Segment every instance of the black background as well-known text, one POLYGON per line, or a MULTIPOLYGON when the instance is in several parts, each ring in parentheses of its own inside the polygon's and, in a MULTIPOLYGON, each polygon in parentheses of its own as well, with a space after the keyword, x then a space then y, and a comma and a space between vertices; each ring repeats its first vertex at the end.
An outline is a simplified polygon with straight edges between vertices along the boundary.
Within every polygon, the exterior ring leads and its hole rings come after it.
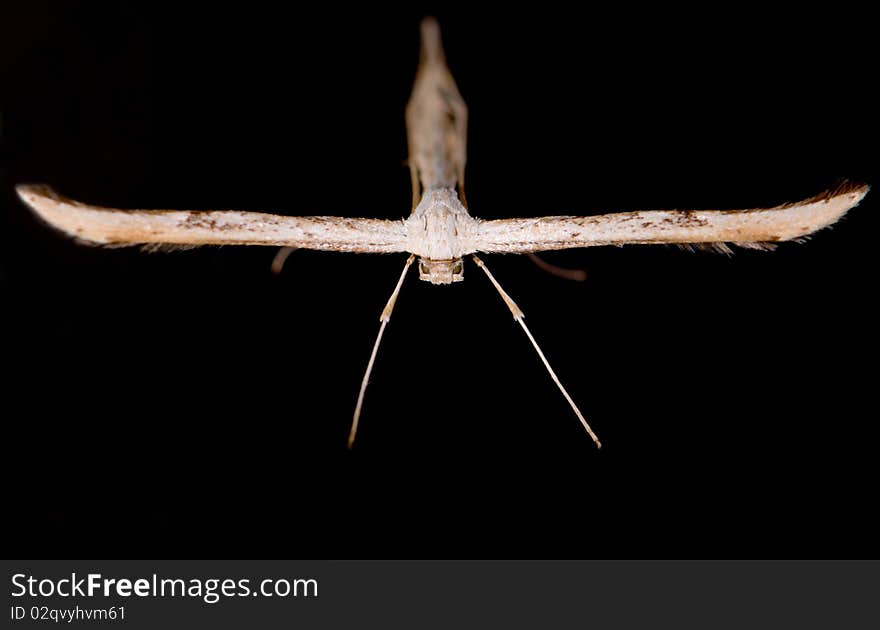
POLYGON ((269 273, 272 248, 212 248, 167 254, 82 248, 37 222, 13 195, 18 181, 45 181, 71 197, 111 206, 250 210, 395 218, 408 214, 410 198, 403 113, 417 61, 418 21, 427 12, 440 17, 450 65, 470 110, 468 198, 473 215, 488 218, 660 208, 733 208, 772 205, 813 195, 845 178, 877 183, 876 45, 866 17, 835 3, 820 11, 734 5, 695 10, 594 5, 574 13, 542 3, 525 10, 438 6, 348 8, 331 3, 281 10, 258 4, 161 6, 146 2, 11 2, 0 11, 0 132, 2 228, 3 433, 6 554, 35 556, 374 557, 856 557, 877 556, 875 363, 877 190, 836 226, 803 245, 784 244, 774 253, 741 251, 730 257, 659 247, 601 248, 549 254, 548 261, 588 269, 589 281, 575 284, 545 274, 523 257, 486 257, 496 276, 525 311, 533 332, 606 446, 597 452, 486 279, 469 263, 464 284, 440 288, 411 279, 404 286, 368 391, 358 444, 352 453, 344 445, 358 386, 386 299, 406 257, 295 252, 280 278, 269 273))

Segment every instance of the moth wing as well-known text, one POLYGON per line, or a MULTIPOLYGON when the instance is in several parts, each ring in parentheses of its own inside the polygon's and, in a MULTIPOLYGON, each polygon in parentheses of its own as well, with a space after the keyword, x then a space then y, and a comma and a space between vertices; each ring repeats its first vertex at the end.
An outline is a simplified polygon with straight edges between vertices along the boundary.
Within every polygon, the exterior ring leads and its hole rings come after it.
POLYGON ((802 201, 763 209, 688 211, 669 210, 628 212, 590 216, 563 216, 481 221, 475 241, 476 250, 485 252, 524 253, 605 245, 649 244, 667 243, 710 247, 729 252, 728 244, 751 248, 772 248, 775 242, 799 239, 831 225, 862 200, 869 190, 869 185, 847 183, 835 189, 802 201))
POLYGON ((44 221, 68 235, 89 244, 104 246, 145 245, 149 246, 252 245, 282 246, 317 250, 372 253, 392 253, 406 251, 406 232, 402 221, 321 216, 287 216, 263 213, 231 211, 127 210, 89 205, 63 197, 45 185, 23 184, 15 187, 19 197, 44 221))

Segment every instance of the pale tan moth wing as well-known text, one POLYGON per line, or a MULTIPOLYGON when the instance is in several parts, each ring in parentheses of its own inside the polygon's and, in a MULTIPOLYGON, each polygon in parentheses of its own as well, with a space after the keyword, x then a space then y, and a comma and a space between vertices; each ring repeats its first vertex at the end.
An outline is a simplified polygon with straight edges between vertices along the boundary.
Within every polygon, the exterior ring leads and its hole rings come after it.
POLYGON ((559 216, 481 221, 475 243, 477 251, 504 253, 523 253, 607 245, 646 244, 665 244, 702 245, 729 252, 729 245, 762 249, 772 248, 774 243, 798 239, 831 225, 862 200, 869 190, 868 185, 845 183, 835 189, 802 201, 764 209, 689 211, 642 211, 586 216, 559 216))
POLYGON ((90 244, 107 246, 152 245, 186 246, 235 244, 281 246, 330 251, 370 253, 406 252, 406 230, 402 221, 322 216, 288 216, 251 212, 227 211, 127 210, 88 205, 60 196, 45 185, 24 184, 15 187, 19 197, 50 225, 79 240, 90 244))

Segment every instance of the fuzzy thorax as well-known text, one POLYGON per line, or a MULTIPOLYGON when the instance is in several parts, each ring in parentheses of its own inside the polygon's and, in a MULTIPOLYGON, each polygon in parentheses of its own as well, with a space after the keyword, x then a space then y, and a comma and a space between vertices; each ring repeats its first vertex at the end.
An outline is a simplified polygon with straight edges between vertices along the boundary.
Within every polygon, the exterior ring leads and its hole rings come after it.
POLYGON ((406 222, 407 242, 408 251, 419 256, 420 279, 437 284, 446 284, 463 280, 462 257, 476 251, 475 244, 478 223, 468 212, 459 199, 455 190, 446 188, 425 190, 420 202, 406 222))

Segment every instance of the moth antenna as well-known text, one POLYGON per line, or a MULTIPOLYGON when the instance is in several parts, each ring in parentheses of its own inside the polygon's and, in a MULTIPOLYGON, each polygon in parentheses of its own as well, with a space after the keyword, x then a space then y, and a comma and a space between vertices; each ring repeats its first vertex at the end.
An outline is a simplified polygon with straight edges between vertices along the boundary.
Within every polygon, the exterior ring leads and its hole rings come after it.
POLYGON ((380 317, 380 328, 372 350, 364 376, 361 384, 348 440, 348 448, 351 449, 355 440, 365 393, 369 379, 383 334, 386 326, 389 320, 406 275, 409 268, 415 259, 415 255, 411 254, 407 260, 393 292, 383 310, 380 317))
POLYGON ((582 269, 574 269, 557 266, 545 261, 535 253, 529 253, 528 256, 534 264, 544 271, 561 278, 578 282, 584 282, 587 278, 587 272, 582 269))
POLYGON ((288 257, 298 248, 294 247, 281 247, 276 254, 271 264, 271 270, 274 275, 279 275, 282 271, 288 257))
POLYGON ((601 448, 601 443, 579 409, 558 378, 524 321, 524 314, 515 302, 503 289, 482 261, 474 254, 472 257, 476 264, 483 270, 510 310, 514 318, 520 325, 531 342, 551 377, 598 448, 601 448))

